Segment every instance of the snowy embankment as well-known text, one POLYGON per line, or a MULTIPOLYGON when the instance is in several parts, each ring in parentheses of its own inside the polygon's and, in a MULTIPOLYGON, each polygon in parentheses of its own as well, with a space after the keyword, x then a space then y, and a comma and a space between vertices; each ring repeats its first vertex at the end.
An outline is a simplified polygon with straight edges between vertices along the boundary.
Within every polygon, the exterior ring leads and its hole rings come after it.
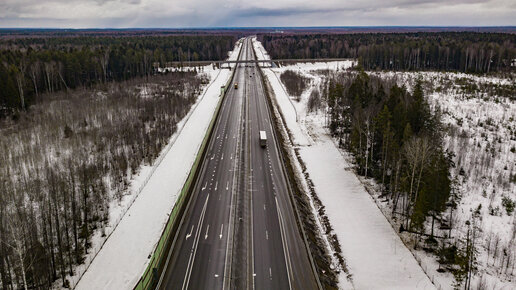
MULTIPOLYGON (((292 135, 294 146, 298 148, 300 156, 306 167, 306 172, 314 185, 316 193, 325 208, 326 213, 339 241, 349 272, 352 276, 351 281, 346 280, 346 274, 342 272, 340 276, 340 287, 344 289, 352 288, 361 289, 435 289, 411 253, 405 246, 356 176, 350 165, 334 143, 324 127, 324 115, 306 114, 306 103, 309 93, 305 92, 301 98, 301 102, 293 102, 284 89, 278 77, 280 73, 288 68, 303 73, 312 70, 333 70, 344 69, 350 66, 353 62, 337 62, 332 63, 297 64, 286 68, 265 69, 264 73, 272 86, 277 103, 287 126, 292 135)), ((317 86, 321 79, 315 79, 312 88, 317 86)), ((261 43, 255 42, 255 47, 261 47, 261 43)))
MULTIPOLYGON (((211 119, 206 116, 212 116, 219 100, 220 87, 226 84, 231 75, 231 71, 226 69, 214 69, 209 65, 202 69, 210 78, 210 83, 203 91, 185 118, 179 123, 176 133, 170 138, 169 143, 152 166, 145 166, 141 168, 138 175, 133 178, 129 191, 120 203, 111 203, 110 208, 110 220, 106 230, 112 233, 106 238, 101 238, 101 233, 96 233, 92 241, 92 248, 86 259, 86 263, 78 267, 76 271, 78 275, 69 278, 77 289, 132 289, 146 268, 150 257, 168 219, 169 214, 181 190, 195 159, 211 119)), ((230 54, 229 59, 236 59, 240 48, 240 42, 230 54)))
MULTIPOLYGON (((259 60, 269 60, 271 59, 267 52, 262 45, 261 42, 257 41, 256 37, 253 37, 252 40, 253 47, 256 54, 256 58, 259 60)), ((265 66, 267 66, 266 63, 265 66)))

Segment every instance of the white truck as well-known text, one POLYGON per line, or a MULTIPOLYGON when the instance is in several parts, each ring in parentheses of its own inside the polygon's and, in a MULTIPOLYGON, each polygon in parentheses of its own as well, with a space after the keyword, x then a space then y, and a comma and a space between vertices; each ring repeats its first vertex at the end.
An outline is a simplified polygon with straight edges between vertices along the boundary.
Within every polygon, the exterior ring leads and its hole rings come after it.
POLYGON ((261 147, 265 147, 267 142, 267 140, 266 131, 259 131, 259 137, 260 145, 261 147))

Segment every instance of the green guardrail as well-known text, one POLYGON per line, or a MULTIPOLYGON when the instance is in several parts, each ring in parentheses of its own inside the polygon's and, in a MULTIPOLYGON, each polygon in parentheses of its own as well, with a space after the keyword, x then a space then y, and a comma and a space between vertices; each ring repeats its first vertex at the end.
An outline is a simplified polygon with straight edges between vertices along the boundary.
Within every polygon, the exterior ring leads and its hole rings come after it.
MULTIPOLYGON (((180 213, 185 210, 184 207, 189 197, 189 193, 193 190, 193 186, 195 183, 195 179, 198 173, 205 150, 210 138, 213 128, 218 117, 221 105, 227 91, 235 75, 236 67, 234 68, 229 81, 225 84, 223 92, 221 89, 220 99, 216 107, 214 116, 212 118, 200 147, 193 165, 189 173, 186 181, 175 203, 166 225, 158 243, 155 248, 150 261, 144 273, 134 288, 136 290, 144 290, 153 289, 157 285, 160 275, 159 271, 163 270, 164 263, 166 260, 168 251, 166 250, 175 236, 171 233, 174 228, 178 226, 176 223, 180 221, 180 213)), ((241 48, 237 59, 240 59, 241 52, 241 48)))

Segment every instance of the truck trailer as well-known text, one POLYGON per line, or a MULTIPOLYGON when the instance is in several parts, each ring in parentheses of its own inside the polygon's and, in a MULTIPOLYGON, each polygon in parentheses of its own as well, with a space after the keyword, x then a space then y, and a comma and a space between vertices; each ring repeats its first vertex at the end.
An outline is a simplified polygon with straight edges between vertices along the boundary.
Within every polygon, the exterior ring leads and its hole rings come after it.
POLYGON ((265 147, 267 143, 266 131, 259 131, 259 139, 260 145, 261 147, 265 147))

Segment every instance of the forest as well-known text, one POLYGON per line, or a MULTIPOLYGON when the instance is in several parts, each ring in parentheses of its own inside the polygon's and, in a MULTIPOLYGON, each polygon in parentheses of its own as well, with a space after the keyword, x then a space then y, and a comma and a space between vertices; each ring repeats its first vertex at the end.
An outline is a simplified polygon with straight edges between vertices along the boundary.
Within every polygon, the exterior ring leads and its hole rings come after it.
MULTIPOLYGON (((400 87, 394 79, 372 74, 368 74, 359 67, 358 71, 348 71, 331 75, 323 86, 323 94, 328 106, 327 123, 330 131, 341 147, 346 148, 353 156, 358 174, 374 179, 381 189, 380 199, 388 204, 393 218, 398 221, 400 233, 407 232, 414 234, 415 240, 414 246, 437 256, 440 272, 449 271, 455 277, 454 287, 460 288, 471 283, 471 273, 477 270, 479 228, 474 219, 478 219, 480 207, 475 210, 472 221, 467 221, 465 225, 453 223, 460 199, 457 180, 452 178, 451 171, 455 168, 454 153, 445 149, 443 139, 447 128, 441 121, 442 115, 439 106, 431 107, 424 92, 422 78, 418 77, 410 91, 404 86, 400 87), (452 227, 459 228, 467 226, 467 234, 452 239, 452 227)), ((503 263, 505 271, 510 268, 511 262, 508 257, 503 263)), ((505 249, 505 253, 510 258, 511 250, 505 249)), ((317 94, 313 94, 309 97, 318 100, 317 94)), ((312 101, 316 107, 320 106, 319 101, 312 101)), ((308 100, 309 111, 314 107, 308 100)))
POLYGON ((446 71, 457 71, 471 73, 482 73, 516 71, 516 35, 500 33, 452 32, 419 32, 417 33, 371 33, 335 34, 259 34, 258 38, 273 59, 339 58, 349 58, 358 59, 363 68, 367 70, 386 70, 409 71, 429 70, 446 71))
MULTIPOLYGON (((328 123, 331 133, 338 139, 339 145, 348 149, 355 158, 358 174, 373 178, 383 186, 383 197, 390 199, 393 204, 392 211, 404 220, 401 230, 420 232, 424 230, 425 222, 428 217, 435 219, 445 208, 452 194, 452 182, 450 176, 450 169, 453 165, 450 154, 442 148, 442 128, 439 113, 433 113, 424 96, 421 79, 416 85, 412 93, 407 88, 398 86, 390 80, 366 74, 363 70, 356 74, 348 72, 335 75, 328 80, 325 98, 328 104, 328 123)), ((433 222, 430 234, 433 235, 433 222)))
POLYGON ((5 38, 0 39, 0 104, 0 118, 7 116, 17 117, 17 112, 25 110, 42 94, 77 88, 90 87, 95 84, 126 80, 136 77, 150 76, 154 71, 157 65, 163 66, 170 61, 218 60, 227 58, 227 52, 232 49, 237 37, 230 35, 185 35, 163 36, 93 36, 61 37, 43 37, 5 38))
POLYGON ((0 236, 0 289, 48 289, 54 286, 71 287, 65 276, 74 274, 75 266, 84 263, 85 255, 91 251, 93 235, 104 236, 110 217, 110 204, 122 200, 129 192, 130 181, 142 165, 151 165, 165 146, 176 129, 176 124, 187 114, 208 79, 194 72, 173 72, 168 74, 134 78, 126 81, 97 85, 92 88, 80 88, 55 92, 35 100, 30 110, 20 111, 17 119, 7 118, 0 120, 0 236))

